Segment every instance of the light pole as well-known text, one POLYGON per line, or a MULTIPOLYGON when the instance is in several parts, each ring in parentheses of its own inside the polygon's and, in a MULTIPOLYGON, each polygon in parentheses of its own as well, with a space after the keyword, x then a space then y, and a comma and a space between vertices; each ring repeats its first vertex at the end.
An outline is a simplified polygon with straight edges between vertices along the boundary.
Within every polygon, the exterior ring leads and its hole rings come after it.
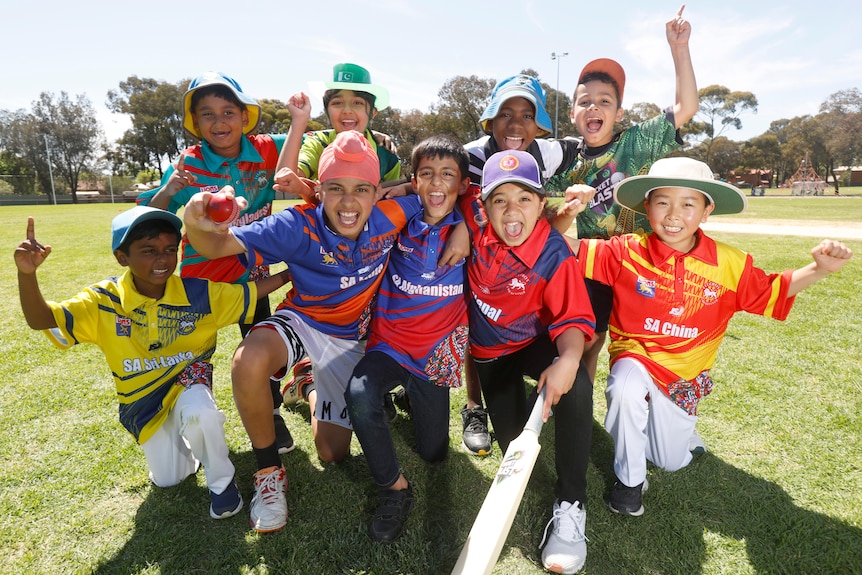
POLYGON ((559 54, 553 51, 551 55, 552 61, 556 59, 557 65, 556 90, 555 107, 555 115, 554 136, 555 140, 558 136, 558 127, 559 105, 559 88, 560 66, 560 59, 568 55, 568 52, 564 52, 559 54))

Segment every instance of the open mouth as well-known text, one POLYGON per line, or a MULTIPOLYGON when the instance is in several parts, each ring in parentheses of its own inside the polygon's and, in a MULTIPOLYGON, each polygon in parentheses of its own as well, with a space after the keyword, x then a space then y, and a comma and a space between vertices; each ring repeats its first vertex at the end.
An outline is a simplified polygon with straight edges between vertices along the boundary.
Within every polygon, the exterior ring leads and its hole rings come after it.
POLYGON ((524 138, 520 137, 512 137, 508 136, 504 138, 504 147, 508 150, 519 150, 524 142, 524 138))

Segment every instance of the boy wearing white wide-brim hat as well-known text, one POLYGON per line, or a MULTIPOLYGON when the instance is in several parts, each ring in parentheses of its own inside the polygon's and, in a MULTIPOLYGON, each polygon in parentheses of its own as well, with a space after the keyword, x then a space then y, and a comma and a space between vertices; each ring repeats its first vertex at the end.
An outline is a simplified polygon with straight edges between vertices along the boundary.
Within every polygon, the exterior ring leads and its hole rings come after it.
POLYGON ((729 321, 738 310, 783 320, 787 317, 798 292, 826 276, 841 269, 852 256, 852 251, 840 242, 825 239, 811 251, 814 261, 799 269, 769 274, 754 266, 751 255, 708 237, 699 226, 712 214, 735 214, 745 210, 746 199, 737 187, 714 179, 711 169, 701 161, 680 157, 657 160, 647 175, 630 177, 619 183, 613 192, 617 203, 646 215, 654 231, 648 234, 631 234, 604 240, 580 240, 578 255, 585 276, 612 286, 615 295, 610 320, 610 371, 606 392, 608 407, 605 426, 615 442, 614 469, 617 479, 611 491, 609 506, 616 513, 641 516, 648 461, 670 472, 689 465, 693 453, 706 449, 695 431, 698 402, 712 391, 711 369, 729 321))

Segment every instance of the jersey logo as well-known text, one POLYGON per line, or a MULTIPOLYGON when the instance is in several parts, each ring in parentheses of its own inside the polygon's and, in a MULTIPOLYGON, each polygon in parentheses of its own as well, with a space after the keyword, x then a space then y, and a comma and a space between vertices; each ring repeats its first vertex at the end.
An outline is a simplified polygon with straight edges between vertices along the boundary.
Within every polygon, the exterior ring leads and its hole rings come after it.
POLYGON ((673 307, 669 312, 671 316, 677 317, 682 316, 684 312, 684 306, 681 306, 677 307, 673 307))
POLYGON ((115 321, 116 331, 116 335, 119 337, 131 337, 131 320, 132 319, 118 316, 115 321))
POLYGON ((526 286, 528 282, 528 278, 524 274, 520 274, 516 277, 512 278, 512 279, 507 286, 507 292, 511 295, 524 295, 526 292, 526 286))
POLYGON ((704 285, 703 292, 702 301, 704 305, 712 305, 718 302, 718 295, 721 289, 721 287, 717 283, 709 281, 704 285))
POLYGON ((186 316, 179 319, 178 330, 179 335, 188 335, 192 333, 195 329, 195 322, 196 318, 192 313, 186 316))
POLYGON ((322 257, 321 264, 328 266, 334 266, 338 265, 337 259, 333 256, 331 252, 326 252, 322 246, 320 248, 320 253, 322 257))
POLYGON ((656 281, 647 279, 639 276, 637 280, 636 290, 638 294, 646 297, 653 298, 655 297, 655 293, 656 281))
POLYGON ((200 190, 201 192, 216 193, 220 190, 219 186, 215 185, 211 185, 207 186, 203 186, 200 190))

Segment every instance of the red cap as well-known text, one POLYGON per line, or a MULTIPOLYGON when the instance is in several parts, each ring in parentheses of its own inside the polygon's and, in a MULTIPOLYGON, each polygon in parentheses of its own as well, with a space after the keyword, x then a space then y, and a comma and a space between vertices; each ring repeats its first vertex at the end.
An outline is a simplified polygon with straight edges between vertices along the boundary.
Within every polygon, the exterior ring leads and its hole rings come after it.
POLYGON ((378 186, 380 179, 380 166, 377 154, 368 141, 362 134, 356 131, 350 130, 338 134, 333 142, 324 149, 320 157, 318 169, 318 177, 320 182, 336 178, 348 177, 362 180, 378 186))
POLYGON ((618 104, 621 105, 622 103, 625 85, 625 73, 621 65, 612 59, 605 58, 601 58, 592 61, 587 64, 580 73, 578 83, 581 84, 585 76, 592 73, 604 73, 611 77, 617 85, 619 101, 618 104))

